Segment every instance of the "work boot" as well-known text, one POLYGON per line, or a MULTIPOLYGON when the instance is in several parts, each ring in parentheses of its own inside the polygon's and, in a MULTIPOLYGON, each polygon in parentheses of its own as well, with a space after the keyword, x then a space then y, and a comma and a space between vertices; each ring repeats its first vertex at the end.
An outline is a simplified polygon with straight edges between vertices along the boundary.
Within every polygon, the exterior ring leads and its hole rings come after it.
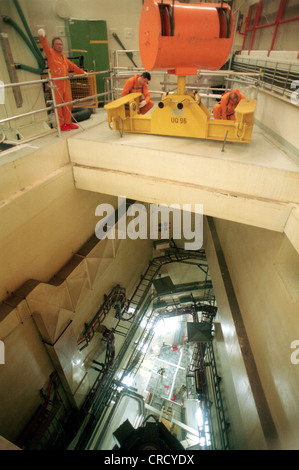
POLYGON ((78 129, 79 127, 79 126, 73 123, 71 123, 67 125, 69 130, 74 129, 78 129))

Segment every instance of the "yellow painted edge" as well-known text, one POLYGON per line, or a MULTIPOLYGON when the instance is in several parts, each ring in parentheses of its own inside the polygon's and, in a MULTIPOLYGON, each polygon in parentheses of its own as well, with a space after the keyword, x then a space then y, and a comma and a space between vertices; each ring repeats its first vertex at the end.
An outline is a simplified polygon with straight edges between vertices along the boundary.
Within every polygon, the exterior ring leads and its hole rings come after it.
POLYGON ((90 44, 108 44, 108 40, 90 40, 90 44))

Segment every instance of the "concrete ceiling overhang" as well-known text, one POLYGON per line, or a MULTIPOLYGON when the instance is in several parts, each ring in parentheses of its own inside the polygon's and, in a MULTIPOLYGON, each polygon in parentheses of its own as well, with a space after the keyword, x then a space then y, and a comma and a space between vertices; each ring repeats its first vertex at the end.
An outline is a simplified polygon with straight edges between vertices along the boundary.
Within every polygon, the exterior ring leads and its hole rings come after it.
POLYGON ((259 129, 255 129, 251 144, 227 143, 223 151, 222 142, 159 136, 126 134, 121 138, 119 134, 108 129, 106 123, 101 123, 100 126, 68 139, 69 150, 76 188, 116 196, 120 196, 149 203, 172 205, 202 204, 204 215, 285 233, 299 253, 299 190, 298 165, 295 160, 266 136, 259 129))

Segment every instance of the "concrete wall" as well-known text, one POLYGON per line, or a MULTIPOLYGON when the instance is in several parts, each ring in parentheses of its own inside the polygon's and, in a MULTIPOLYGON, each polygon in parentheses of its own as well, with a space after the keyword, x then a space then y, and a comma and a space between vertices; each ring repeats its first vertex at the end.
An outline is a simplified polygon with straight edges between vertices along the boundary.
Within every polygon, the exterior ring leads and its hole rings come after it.
POLYGON ((1 197, 0 217, 2 227, 0 241, 1 262, 0 267, 1 291, 0 318, 0 338, 5 348, 5 364, 1 364, 0 392, 1 398, 1 435, 14 442, 41 402, 39 390, 46 385, 55 365, 72 406, 79 407, 90 387, 86 369, 74 366, 72 360, 78 352, 77 340, 84 328, 84 323, 90 321, 104 298, 117 283, 126 288, 128 297, 151 259, 152 247, 151 241, 113 240, 93 241, 91 247, 84 245, 94 234, 98 217, 94 216, 97 205, 104 202, 116 207, 117 203, 115 198, 75 189, 71 164, 69 160, 67 141, 63 139, 38 150, 23 148, 24 155, 15 161, 13 154, 5 155, 0 169, 1 197))
MULTIPOLYGON (((261 88, 256 96, 257 90, 252 87, 243 87, 238 83, 232 84, 232 86, 241 87, 248 98, 257 98, 257 106, 255 112, 255 122, 257 123, 272 136, 276 137, 287 149, 296 154, 298 159, 299 136, 296 127, 296 122, 298 118, 298 105, 291 104, 291 101, 283 101, 278 94, 266 92, 261 88)), ((274 33, 274 27, 265 28, 258 31, 251 51, 248 53, 249 40, 245 45, 245 49, 242 53, 242 61, 247 62, 253 66, 264 63, 271 68, 275 69, 277 62, 279 68, 284 68, 287 74, 289 64, 293 64, 295 71, 299 64, 297 41, 298 21, 294 21, 289 23, 279 25, 278 32, 274 44, 273 49, 268 56, 274 33)), ((262 12, 259 24, 266 24, 275 21, 278 9, 279 2, 263 2, 262 12)), ((235 9, 240 8, 240 12, 243 16, 241 31, 244 34, 246 19, 250 5, 257 4, 257 0, 251 0, 244 2, 238 0, 235 5, 235 9)), ((286 5, 286 11, 284 18, 298 17, 299 5, 295 2, 288 2, 286 5)), ((234 43, 234 51, 240 51, 242 47, 244 36, 237 31, 234 43)))
POLYGON ((72 168, 69 162, 68 150, 66 140, 61 141, 32 152, 16 160, 8 157, 2 159, 2 166, 0 167, 1 199, 0 215, 2 228, 0 238, 1 261, 0 274, 1 283, 0 296, 1 301, 22 284, 29 279, 36 279, 40 281, 48 281, 61 266, 66 263, 85 241, 93 234, 97 220, 95 216, 95 207, 103 201, 115 203, 115 200, 88 192, 78 191, 74 188, 72 168))
MULTIPOLYGON (((278 31, 275 40, 273 50, 277 51, 278 50, 289 51, 296 50, 296 45, 298 26, 298 22, 294 21, 289 23, 279 25, 278 31)), ((275 27, 271 26, 257 31, 255 37, 253 49, 258 50, 269 50, 272 42, 275 29, 275 27)), ((263 2, 262 12, 259 23, 261 25, 266 25, 275 21, 276 19, 280 3, 279 1, 274 1, 270 2, 263 2)), ((233 8, 237 9, 240 5, 240 11, 243 15, 243 24, 241 30, 244 33, 245 27, 246 19, 250 5, 254 5, 258 3, 258 0, 249 0, 245 2, 238 0, 233 8)), ((286 5, 285 9, 286 13, 284 14, 283 19, 294 17, 298 17, 299 7, 297 2, 291 0, 286 5)), ((241 46, 243 42, 243 38, 242 35, 238 35, 238 41, 241 46)), ((250 44, 251 38, 249 35, 249 38, 246 42, 245 48, 247 49, 250 44)), ((253 24, 253 22, 256 9, 254 9, 251 19, 253 24)))
MULTIPOLYGON (((117 283, 126 288, 128 297, 132 294, 132 288, 146 268, 152 252, 151 243, 146 240, 139 241, 123 240, 116 246, 112 246, 112 242, 98 242, 86 257, 82 256, 81 261, 69 274, 66 278, 56 285, 39 282, 22 300, 15 295, 14 299, 19 302, 15 308, 6 306, 6 313, 2 307, 0 317, 0 337, 5 346, 5 364, 1 365, 0 388, 0 434, 14 443, 41 403, 43 403, 39 390, 48 385, 50 374, 55 370, 57 371, 70 405, 79 409, 93 383, 88 377, 88 368, 100 348, 98 335, 91 343, 91 347, 81 354, 77 343, 83 334, 84 324, 91 321, 100 305, 104 302, 104 295, 109 293, 117 283), (75 364, 76 357, 82 358, 82 363, 75 364)), ((112 308, 111 318, 103 322, 109 327, 114 324, 112 308)), ((119 348, 123 338, 117 337, 117 349, 119 348)))
MULTIPOLYGON (((7 35, 7 39, 10 50, 8 50, 6 42, 0 49, 0 80, 6 84, 27 81, 40 80, 40 75, 24 70, 11 68, 12 77, 9 75, 6 63, 12 61, 13 63, 22 64, 38 69, 38 64, 32 52, 26 45, 21 37, 12 26, 3 23, 3 34, 7 35), (5 53, 6 51, 7 57, 5 58, 5 53)), ((42 84, 31 84, 26 86, 11 88, 5 88, 4 99, 4 104, 0 103, 0 119, 2 119, 36 110, 45 109, 45 103, 42 84), (19 101, 15 99, 14 90, 19 93, 19 101)), ((4 132, 6 139, 15 141, 24 139, 33 136, 49 133, 51 130, 47 124, 47 112, 42 112, 34 114, 1 124, 0 129, 4 132)), ((16 9, 14 8, 13 3, 6 0, 0 0, 0 7, 1 15, 11 17, 23 31, 25 31, 16 9)), ((25 17, 28 17, 27 8, 28 2, 23 2, 22 6, 25 17)))
POLYGON ((256 110, 255 119, 257 123, 271 135, 277 138, 282 144, 286 146, 286 149, 296 154, 297 158, 299 158, 299 137, 296 128, 296 123, 298 119, 299 110, 298 107, 293 104, 284 102, 277 97, 270 96, 265 93, 260 92, 258 96, 258 105, 256 110))
MULTIPOLYGON (((292 348, 291 343, 299 337, 297 317, 299 302, 298 288, 299 270, 299 257, 284 235, 261 229, 215 219, 215 224, 242 316, 243 321, 267 403, 271 412, 276 430, 283 449, 298 449, 298 418, 297 395, 299 376, 299 366, 291 361, 292 348)), ((217 272, 211 252, 208 248, 207 254, 216 296, 219 307, 219 320, 221 324, 221 333, 217 348, 226 353, 220 356, 224 368, 228 367, 225 358, 229 360, 232 377, 231 385, 239 403, 239 410, 236 414, 235 405, 231 401, 229 414, 232 418, 234 427, 234 419, 238 420, 240 411, 242 424, 247 436, 247 445, 252 449, 263 448, 264 442, 258 423, 259 419, 254 422, 255 406, 248 388, 246 376, 242 372, 243 366, 241 356, 237 352, 241 344, 235 337, 233 322, 221 292, 221 278, 217 272), (220 341, 223 334, 224 342, 220 341)), ((229 374, 225 374, 224 379, 229 390, 229 374)), ((242 432, 238 438, 240 445, 242 437, 242 432)))
MULTIPOLYGON (((294 159, 298 161, 299 155, 298 149, 299 147, 299 138, 296 123, 298 119, 299 110, 298 105, 294 104, 286 98, 282 99, 274 92, 269 92, 262 87, 258 88, 241 84, 237 82, 231 82, 232 88, 239 88, 248 98, 257 99, 257 104, 254 116, 254 120, 257 125, 271 137, 276 139, 277 142, 285 148, 294 159)), ((254 64, 255 60, 246 59, 244 63, 254 64)), ((254 57, 266 59, 263 54, 255 54, 254 57)), ((274 61, 269 61, 269 67, 273 67, 274 61)))

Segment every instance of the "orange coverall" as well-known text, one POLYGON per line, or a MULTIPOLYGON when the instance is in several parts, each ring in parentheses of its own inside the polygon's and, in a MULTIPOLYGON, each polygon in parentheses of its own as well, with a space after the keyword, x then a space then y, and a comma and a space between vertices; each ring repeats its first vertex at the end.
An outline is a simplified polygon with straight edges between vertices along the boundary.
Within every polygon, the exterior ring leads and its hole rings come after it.
POLYGON ((143 87, 139 87, 137 81, 140 76, 138 74, 133 77, 129 78, 125 83, 121 96, 125 96, 129 94, 130 93, 142 93, 144 97, 140 97, 139 101, 145 100, 147 104, 144 107, 140 108, 140 114, 144 114, 151 109, 154 105, 154 104, 150 99, 150 94, 148 90, 148 88, 146 84, 145 83, 143 87))
MULTIPOLYGON (((50 48, 47 40, 46 36, 40 36, 41 43, 44 51, 47 57, 48 65, 51 72, 52 78, 63 77, 68 75, 69 69, 77 74, 85 74, 84 70, 80 68, 69 60, 64 54, 58 54, 54 49, 50 48)), ((68 102, 71 101, 71 97, 69 84, 68 80, 54 81, 55 87, 55 94, 56 104, 60 104, 64 102, 68 102)), ((71 122, 71 106, 65 106, 57 108, 59 119, 60 126, 64 124, 69 125, 71 122)))
POLYGON ((242 99, 246 99, 246 97, 237 89, 235 89, 231 91, 223 94, 221 99, 220 102, 214 105, 213 110, 214 118, 216 119, 231 120, 235 120, 235 109, 236 107, 242 99), (238 102, 234 105, 232 105, 229 101, 229 97, 231 93, 236 93, 238 96, 238 102))

